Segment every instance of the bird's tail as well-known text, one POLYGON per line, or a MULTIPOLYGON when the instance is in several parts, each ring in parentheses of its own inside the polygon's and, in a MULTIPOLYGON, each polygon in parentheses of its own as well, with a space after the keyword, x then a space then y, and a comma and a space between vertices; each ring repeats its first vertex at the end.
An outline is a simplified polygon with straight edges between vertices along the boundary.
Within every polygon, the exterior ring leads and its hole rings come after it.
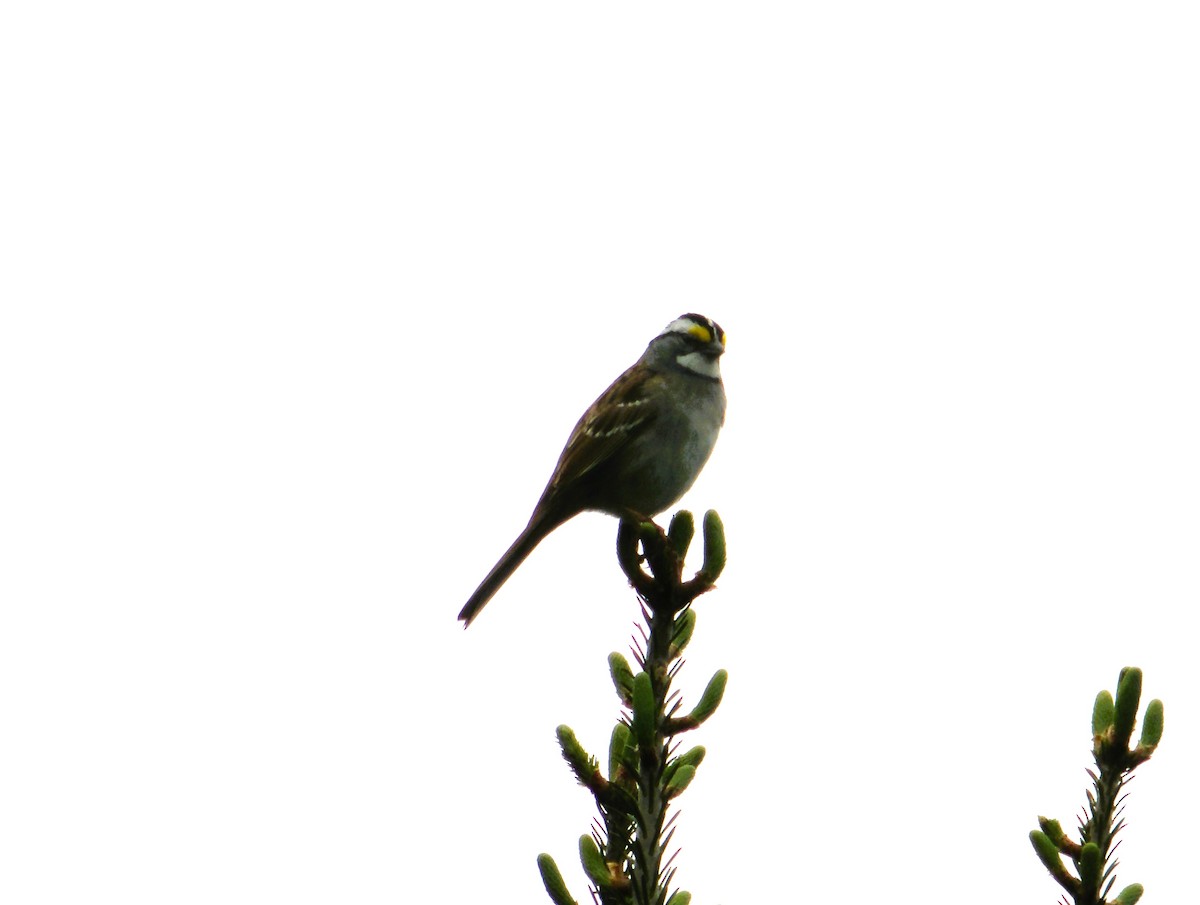
POLYGON ((512 574, 525 560, 548 534, 563 523, 562 519, 535 518, 530 522, 488 574, 459 613, 458 619, 464 623, 464 628, 468 627, 483 608, 512 574))

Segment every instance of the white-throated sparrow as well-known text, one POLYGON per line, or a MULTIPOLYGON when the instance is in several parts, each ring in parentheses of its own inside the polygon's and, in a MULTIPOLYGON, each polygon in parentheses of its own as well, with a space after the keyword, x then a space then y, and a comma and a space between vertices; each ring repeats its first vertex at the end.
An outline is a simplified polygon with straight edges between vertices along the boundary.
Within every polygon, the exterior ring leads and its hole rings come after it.
POLYGON ((551 477, 525 528, 465 604, 458 617, 468 625, 510 576, 549 533, 582 511, 595 510, 623 518, 643 519, 658 514, 676 502, 691 487, 712 452, 725 415, 726 399, 718 362, 725 349, 725 333, 711 318, 687 313, 671 322, 648 346, 644 354, 591 405, 574 428, 551 477))

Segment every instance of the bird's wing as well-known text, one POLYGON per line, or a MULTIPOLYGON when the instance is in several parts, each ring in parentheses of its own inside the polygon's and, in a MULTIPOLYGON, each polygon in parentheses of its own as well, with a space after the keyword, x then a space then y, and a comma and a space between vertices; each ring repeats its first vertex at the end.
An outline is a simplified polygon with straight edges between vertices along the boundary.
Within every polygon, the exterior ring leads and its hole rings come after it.
POLYGON ((577 424, 560 458, 546 491, 561 491, 564 487, 580 479, 606 461, 632 437, 645 429, 657 415, 655 399, 663 379, 661 375, 639 367, 622 374, 589 408, 577 424))

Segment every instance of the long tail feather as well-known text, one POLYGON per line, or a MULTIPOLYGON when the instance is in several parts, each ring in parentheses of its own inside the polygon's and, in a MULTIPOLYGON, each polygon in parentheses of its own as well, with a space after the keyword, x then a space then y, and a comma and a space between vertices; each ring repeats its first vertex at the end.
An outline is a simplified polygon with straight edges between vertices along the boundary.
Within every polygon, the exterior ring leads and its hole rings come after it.
POLYGON ((464 622, 464 628, 468 627, 499 589, 548 534, 562 524, 563 520, 542 518, 532 520, 488 574, 459 613, 458 619, 464 622))

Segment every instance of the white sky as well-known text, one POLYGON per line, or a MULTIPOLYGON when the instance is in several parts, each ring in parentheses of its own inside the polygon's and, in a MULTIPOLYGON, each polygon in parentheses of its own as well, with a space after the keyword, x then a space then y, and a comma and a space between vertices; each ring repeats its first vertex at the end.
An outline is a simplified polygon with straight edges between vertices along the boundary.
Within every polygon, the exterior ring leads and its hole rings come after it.
POLYGON ((1200 519, 1200 165, 1200 17, 1193 4, 1038 3, 995 4, 429 3, 9 4, 0 16, 0 295, 0 850, 0 899, 11 903, 544 902, 534 857, 548 850, 587 902, 575 847, 594 810, 558 758, 553 728, 565 721, 601 756, 617 709, 604 658, 626 648, 637 607, 613 560, 614 521, 584 515, 549 538, 464 635, 454 615, 524 522, 577 415, 673 316, 699 310, 727 329, 728 422, 710 465, 684 504, 723 514, 731 555, 718 592, 698 603, 699 628, 679 684, 691 702, 717 667, 731 672, 724 708, 694 737, 710 754, 681 803, 679 881, 701 903, 812 901, 1052 902, 1058 894, 1025 839, 1040 812, 1072 823, 1084 801, 1091 701, 1129 663, 1145 668, 1147 696, 1166 700, 1164 747, 1133 783, 1118 883, 1144 882, 1150 904, 1193 889, 1200 519))

